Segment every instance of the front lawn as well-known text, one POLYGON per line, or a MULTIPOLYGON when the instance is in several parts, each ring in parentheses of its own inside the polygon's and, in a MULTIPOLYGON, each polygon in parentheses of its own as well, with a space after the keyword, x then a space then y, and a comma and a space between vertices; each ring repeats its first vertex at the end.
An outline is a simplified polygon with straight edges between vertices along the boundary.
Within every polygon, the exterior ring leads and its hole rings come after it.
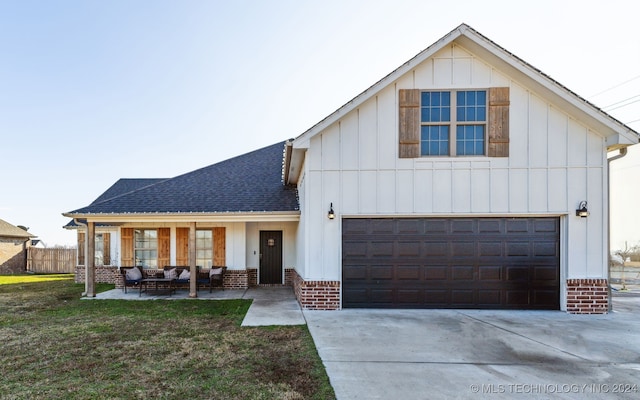
MULTIPOLYGON (((48 280, 36 275, 30 283, 28 278, 8 283, 4 276, 0 279, 0 399, 127 399, 131 398, 198 399, 331 399, 335 397, 322 364, 306 326, 268 327, 248 328, 239 326, 251 302, 247 300, 205 301, 185 300, 130 301, 122 300, 79 300, 84 285, 74 284, 72 275, 48 280)), ((114 285, 97 285, 98 291, 109 289, 114 285)))

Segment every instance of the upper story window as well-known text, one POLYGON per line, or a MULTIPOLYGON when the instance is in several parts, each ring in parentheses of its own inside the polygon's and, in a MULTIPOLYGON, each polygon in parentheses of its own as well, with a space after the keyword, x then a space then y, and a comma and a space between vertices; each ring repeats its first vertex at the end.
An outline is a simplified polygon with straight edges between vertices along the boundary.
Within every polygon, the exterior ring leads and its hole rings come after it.
POLYGON ((421 92, 420 107, 420 155, 425 156, 444 156, 485 155, 485 137, 487 118, 487 92, 483 90, 475 90, 473 91, 437 91, 421 92))
POLYGON ((438 91, 414 89, 400 89, 398 97, 399 111, 399 158, 415 158, 429 156, 472 156, 509 157, 509 87, 493 87, 481 90, 442 90, 438 91))

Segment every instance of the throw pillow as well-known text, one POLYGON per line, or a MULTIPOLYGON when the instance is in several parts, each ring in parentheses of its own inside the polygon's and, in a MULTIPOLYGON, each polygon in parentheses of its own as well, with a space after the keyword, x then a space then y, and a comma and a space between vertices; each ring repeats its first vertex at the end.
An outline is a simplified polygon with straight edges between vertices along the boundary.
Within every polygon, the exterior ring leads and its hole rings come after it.
POLYGON ((210 276, 217 275, 221 275, 222 273, 222 268, 213 268, 211 269, 210 270, 210 276))
POLYGON ((183 280, 189 280, 190 278, 190 272, 188 269, 184 269, 180 274, 178 278, 178 279, 183 280))
POLYGON ((126 272, 126 279, 129 280, 140 280, 142 277, 140 270, 136 267, 132 268, 129 268, 126 272))
POLYGON ((177 275, 175 267, 171 269, 167 271, 167 270, 164 271, 164 275, 165 279, 176 279, 177 275))

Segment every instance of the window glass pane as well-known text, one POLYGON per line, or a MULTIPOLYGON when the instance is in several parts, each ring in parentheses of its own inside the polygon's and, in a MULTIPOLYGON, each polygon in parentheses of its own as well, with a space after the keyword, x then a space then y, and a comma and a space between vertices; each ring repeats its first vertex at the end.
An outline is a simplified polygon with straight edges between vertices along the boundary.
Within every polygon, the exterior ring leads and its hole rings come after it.
POLYGON ((457 93, 457 97, 458 105, 456 109, 457 115, 457 121, 486 121, 486 91, 461 91, 457 93))
POLYGON ((482 125, 458 125, 456 132, 456 155, 484 155, 484 142, 485 144, 484 135, 485 127, 482 125))
POLYGON ((422 92, 421 101, 422 99, 421 108, 421 122, 431 122, 450 121, 450 92, 422 92))
POLYGON ((448 151, 449 147, 449 126, 422 126, 421 131, 421 155, 449 155, 448 151))

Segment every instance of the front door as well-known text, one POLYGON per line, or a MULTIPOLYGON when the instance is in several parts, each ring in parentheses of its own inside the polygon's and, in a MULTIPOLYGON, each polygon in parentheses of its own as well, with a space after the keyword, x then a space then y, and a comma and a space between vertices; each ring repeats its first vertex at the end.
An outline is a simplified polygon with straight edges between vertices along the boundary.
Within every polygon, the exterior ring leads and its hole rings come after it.
POLYGON ((259 284, 283 284, 282 275, 282 231, 260 231, 260 275, 259 284))

